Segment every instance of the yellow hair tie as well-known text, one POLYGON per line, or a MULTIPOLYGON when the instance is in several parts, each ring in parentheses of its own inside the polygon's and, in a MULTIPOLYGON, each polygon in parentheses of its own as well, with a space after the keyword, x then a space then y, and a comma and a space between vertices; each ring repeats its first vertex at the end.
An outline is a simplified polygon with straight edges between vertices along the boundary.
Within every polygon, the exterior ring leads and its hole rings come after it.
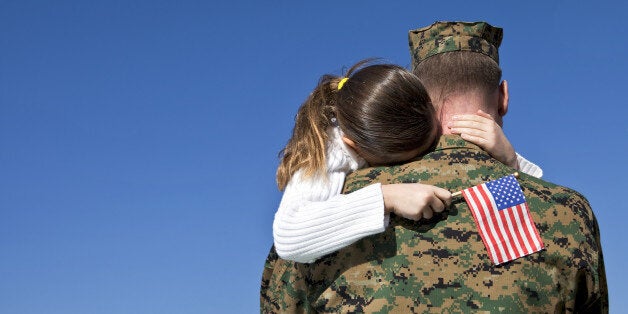
POLYGON ((340 90, 344 85, 348 79, 348 77, 343 77, 345 78, 342 78, 338 84, 338 85, 337 89, 340 90))

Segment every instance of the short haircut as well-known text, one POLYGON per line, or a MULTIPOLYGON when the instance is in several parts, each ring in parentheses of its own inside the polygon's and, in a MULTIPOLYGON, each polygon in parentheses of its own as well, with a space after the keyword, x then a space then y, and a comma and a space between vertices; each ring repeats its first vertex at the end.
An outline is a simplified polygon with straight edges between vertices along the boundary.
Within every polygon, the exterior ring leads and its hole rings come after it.
POLYGON ((496 61, 489 57, 480 53, 465 51, 454 51, 437 54, 422 61, 413 69, 414 74, 418 77, 428 91, 434 105, 439 106, 444 98, 456 93, 463 93, 472 90, 478 90, 487 93, 494 91, 500 84, 502 72, 496 61))

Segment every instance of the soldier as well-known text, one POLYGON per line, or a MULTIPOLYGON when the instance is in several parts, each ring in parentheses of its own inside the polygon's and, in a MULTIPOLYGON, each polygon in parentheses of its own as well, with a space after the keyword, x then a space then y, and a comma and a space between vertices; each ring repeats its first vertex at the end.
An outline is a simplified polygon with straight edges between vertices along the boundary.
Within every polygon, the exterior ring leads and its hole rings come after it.
MULTIPOLYGON (((608 313, 608 297, 603 258, 597 221, 587 200, 578 192, 523 174, 519 180, 541 238, 545 245, 545 250, 498 265, 491 262, 468 206, 463 200, 456 201, 442 214, 418 223, 391 214, 390 226, 383 232, 362 239, 311 264, 291 263, 278 258, 271 251, 262 280, 261 312, 360 312, 455 313, 462 312, 551 313, 608 313)), ((431 184, 455 191, 512 173, 513 169, 497 161, 479 147, 452 133, 463 133, 474 137, 473 121, 456 119, 454 113, 474 113, 481 110, 489 114, 499 125, 508 108, 508 88, 506 82, 501 80, 498 53, 503 31, 486 23, 438 22, 433 25, 409 32, 414 71, 427 89, 440 117, 443 133, 435 149, 420 159, 403 165, 362 169, 348 175, 344 190, 345 194, 377 181, 383 184, 409 182, 431 184)))

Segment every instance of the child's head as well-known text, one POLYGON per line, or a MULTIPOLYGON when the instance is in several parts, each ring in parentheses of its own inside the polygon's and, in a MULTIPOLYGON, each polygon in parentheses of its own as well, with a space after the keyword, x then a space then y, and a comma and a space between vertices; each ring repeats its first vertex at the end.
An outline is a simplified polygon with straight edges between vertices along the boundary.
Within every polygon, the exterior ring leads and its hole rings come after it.
POLYGON ((344 136, 343 140, 371 165, 391 164, 408 160, 427 150, 436 137, 437 127, 433 106, 425 89, 416 76, 402 67, 389 64, 370 64, 368 59, 353 66, 344 78, 332 75, 324 75, 318 85, 298 110, 292 137, 282 152, 283 156, 277 174, 278 186, 283 189, 292 175, 301 168, 305 176, 323 173, 327 170, 325 157, 328 138, 327 130, 337 123, 344 136), (342 80, 342 88, 337 88, 342 80))
POLYGON ((400 66, 388 64, 375 64, 358 69, 352 68, 347 75, 348 79, 336 93, 335 113, 338 123, 346 138, 345 142, 355 149, 371 165, 382 165, 404 161, 416 156, 427 149, 434 140, 436 133, 435 113, 426 90, 415 75, 400 66))

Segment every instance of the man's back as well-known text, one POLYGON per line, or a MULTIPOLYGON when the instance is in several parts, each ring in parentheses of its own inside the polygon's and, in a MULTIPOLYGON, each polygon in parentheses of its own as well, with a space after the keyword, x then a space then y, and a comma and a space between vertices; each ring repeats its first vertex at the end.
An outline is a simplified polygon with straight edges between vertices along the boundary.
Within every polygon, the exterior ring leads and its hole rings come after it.
MULTIPOLYGON (((291 263, 279 259, 262 292, 262 309, 337 312, 501 312, 608 312, 608 298, 597 222, 586 199, 574 191, 523 175, 519 180, 529 205, 532 217, 546 246, 545 250, 498 266, 492 265, 467 205, 462 199, 456 200, 446 215, 432 220, 427 224, 423 221, 418 223, 393 216, 386 232, 365 238, 312 264, 291 263), (265 301, 274 306, 264 307, 265 301)), ((512 173, 513 170, 492 159, 487 153, 455 136, 443 136, 436 150, 418 161, 398 166, 363 169, 347 177, 345 191, 349 192, 374 182, 390 183, 417 182, 437 185, 455 191, 512 173)))

